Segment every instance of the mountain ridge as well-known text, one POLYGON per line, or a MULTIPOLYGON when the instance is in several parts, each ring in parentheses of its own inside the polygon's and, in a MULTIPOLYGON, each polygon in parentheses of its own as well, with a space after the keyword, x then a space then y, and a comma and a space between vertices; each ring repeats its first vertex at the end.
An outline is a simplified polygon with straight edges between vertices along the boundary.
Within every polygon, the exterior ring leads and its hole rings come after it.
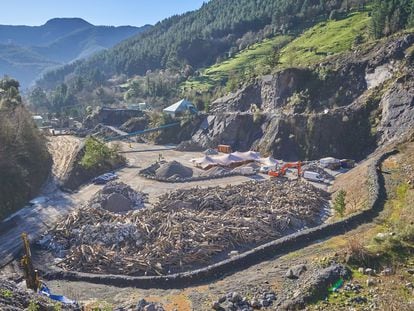
POLYGON ((151 25, 145 25, 141 27, 127 26, 96 26, 81 18, 55 18, 48 20, 45 24, 38 26, 10 25, 0 25, 0 45, 4 47, 0 52, 0 74, 12 76, 20 80, 23 87, 27 87, 43 72, 56 66, 66 64, 89 56, 99 51, 109 48, 130 37, 138 34, 152 27, 151 25), (15 57, 9 51, 14 49, 15 57), (25 70, 29 66, 32 70, 25 70))

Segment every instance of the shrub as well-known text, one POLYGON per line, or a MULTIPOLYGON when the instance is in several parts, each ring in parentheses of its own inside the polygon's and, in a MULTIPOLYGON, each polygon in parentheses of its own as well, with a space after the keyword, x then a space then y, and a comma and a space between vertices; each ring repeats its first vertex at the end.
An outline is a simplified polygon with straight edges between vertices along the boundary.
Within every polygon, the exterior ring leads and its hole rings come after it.
POLYGON ((334 209, 341 217, 344 215, 346 207, 346 191, 342 190, 340 190, 336 196, 334 202, 334 209))
POLYGON ((100 141, 90 136, 85 143, 85 153, 80 162, 80 165, 87 169, 88 169, 102 165, 105 161, 109 161, 114 160, 117 156, 117 152, 116 148, 110 148, 100 141))
POLYGON ((364 246, 361 242, 361 241, 362 240, 357 237, 353 237, 349 239, 347 243, 347 247, 348 263, 360 266, 362 265, 369 266, 372 262, 373 264, 373 256, 364 246))

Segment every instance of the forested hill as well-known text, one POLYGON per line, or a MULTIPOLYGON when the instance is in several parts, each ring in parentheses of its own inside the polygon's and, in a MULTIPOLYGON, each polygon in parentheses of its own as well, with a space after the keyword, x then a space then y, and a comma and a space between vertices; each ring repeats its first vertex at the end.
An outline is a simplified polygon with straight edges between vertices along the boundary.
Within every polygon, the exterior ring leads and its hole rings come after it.
POLYGON ((43 71, 49 68, 65 64, 72 61, 90 56, 94 53, 113 46, 122 41, 145 30, 150 26, 139 27, 125 26, 118 27, 100 26, 95 26, 79 18, 55 18, 40 26, 22 26, 0 25, 0 74, 6 74, 18 78, 23 86, 27 86, 33 80, 43 71))
POLYGON ((151 30, 140 36, 129 39, 110 50, 99 54, 86 61, 79 62, 76 66, 65 67, 46 74, 39 85, 50 88, 63 81, 66 75, 74 73, 83 76, 88 76, 98 68, 106 79, 115 74, 126 74, 130 76, 137 74, 143 75, 149 70, 164 68, 179 69, 189 65, 193 68, 199 68, 213 63, 219 58, 238 51, 253 43, 280 33, 294 32, 304 26, 305 21, 309 24, 321 18, 328 17, 333 11, 342 9, 346 10, 352 6, 361 6, 367 1, 361 0, 212 0, 203 5, 199 10, 168 18, 156 24, 151 30))

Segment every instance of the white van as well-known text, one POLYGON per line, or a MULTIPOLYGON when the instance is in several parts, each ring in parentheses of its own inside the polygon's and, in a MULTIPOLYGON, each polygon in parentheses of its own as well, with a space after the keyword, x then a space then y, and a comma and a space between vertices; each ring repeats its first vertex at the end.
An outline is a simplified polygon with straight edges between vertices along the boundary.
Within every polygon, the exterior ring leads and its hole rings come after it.
POLYGON ((324 179, 319 173, 310 171, 304 171, 303 176, 306 179, 312 181, 320 182, 324 182, 324 179))

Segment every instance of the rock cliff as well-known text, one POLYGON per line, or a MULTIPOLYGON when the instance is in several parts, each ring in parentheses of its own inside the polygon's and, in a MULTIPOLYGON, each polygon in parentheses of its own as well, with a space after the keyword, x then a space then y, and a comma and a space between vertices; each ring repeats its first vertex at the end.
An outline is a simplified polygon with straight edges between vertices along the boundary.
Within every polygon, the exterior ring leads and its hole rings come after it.
POLYGON ((191 139, 205 148, 214 147, 218 144, 230 144, 236 150, 256 149, 263 153, 288 160, 303 159, 312 159, 328 155, 361 159, 365 157, 377 147, 398 138, 414 125, 413 51, 414 41, 414 34, 405 34, 389 38, 374 45, 361 47, 347 54, 331 58, 311 68, 289 68, 268 76, 264 76, 253 83, 214 101, 212 105, 212 113, 206 117, 191 139), (252 111, 255 106, 260 110, 252 111))

